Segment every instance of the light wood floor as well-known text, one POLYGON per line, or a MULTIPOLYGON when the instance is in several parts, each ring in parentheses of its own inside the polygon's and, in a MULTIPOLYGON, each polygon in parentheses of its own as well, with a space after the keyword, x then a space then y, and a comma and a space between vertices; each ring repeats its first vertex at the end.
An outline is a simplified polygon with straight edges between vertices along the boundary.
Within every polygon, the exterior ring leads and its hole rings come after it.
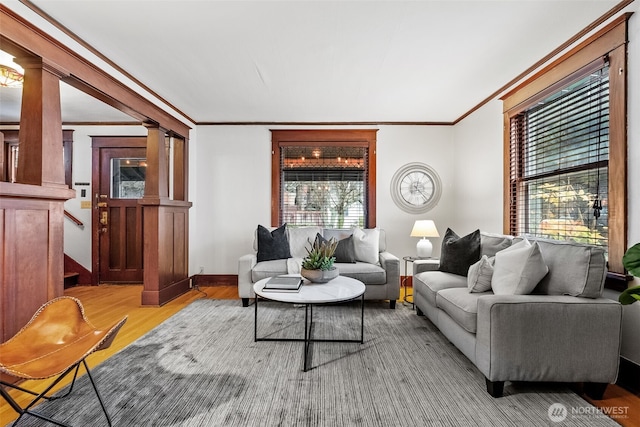
MULTIPOLYGON (((140 306, 141 285, 102 285, 100 286, 79 286, 65 290, 65 295, 77 297, 84 306, 87 317, 97 327, 105 326, 127 315, 128 319, 110 348, 96 353, 87 358, 88 365, 93 368, 119 351, 192 302, 201 298, 238 299, 237 287, 231 286, 204 287, 199 290, 192 290, 161 307, 144 307, 140 306)), ((605 410, 626 411, 626 418, 616 418, 617 422, 626 427, 640 427, 640 394, 634 394, 614 385, 607 387, 604 400, 591 402, 605 410)), ((0 425, 6 425, 17 416, 3 400, 0 406, 0 425)), ((44 381, 29 381, 21 384, 27 388, 40 391, 49 383, 44 381)), ((13 392, 10 393, 22 404, 29 402, 25 395, 13 392)), ((58 388, 68 384, 68 381, 62 381, 58 388)))

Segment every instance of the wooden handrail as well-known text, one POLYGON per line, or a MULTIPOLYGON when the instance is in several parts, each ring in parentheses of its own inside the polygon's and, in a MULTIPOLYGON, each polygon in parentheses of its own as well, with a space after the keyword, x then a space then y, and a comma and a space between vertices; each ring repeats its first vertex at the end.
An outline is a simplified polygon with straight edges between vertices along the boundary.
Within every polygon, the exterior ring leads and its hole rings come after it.
POLYGON ((66 210, 64 210, 64 215, 81 228, 84 228, 84 224, 78 219, 69 212, 66 210))

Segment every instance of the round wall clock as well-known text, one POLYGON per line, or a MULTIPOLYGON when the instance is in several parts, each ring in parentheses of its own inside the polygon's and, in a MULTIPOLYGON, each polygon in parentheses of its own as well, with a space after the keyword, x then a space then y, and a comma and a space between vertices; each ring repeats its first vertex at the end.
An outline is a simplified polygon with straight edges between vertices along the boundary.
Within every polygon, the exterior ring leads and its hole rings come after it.
POLYGON ((416 162, 404 165, 395 173, 391 181, 391 194, 392 198, 398 207, 409 213, 418 214, 424 213, 436 206, 440 198, 441 192, 441 182, 439 177, 435 170, 426 164, 416 162))

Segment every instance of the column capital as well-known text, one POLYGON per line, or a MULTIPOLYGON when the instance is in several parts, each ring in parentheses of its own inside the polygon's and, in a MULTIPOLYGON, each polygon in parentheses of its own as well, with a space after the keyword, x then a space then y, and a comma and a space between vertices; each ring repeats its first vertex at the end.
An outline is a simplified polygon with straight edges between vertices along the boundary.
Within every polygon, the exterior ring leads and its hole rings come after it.
POLYGON ((19 57, 14 59, 14 61, 21 66, 26 70, 31 69, 41 69, 50 73, 56 76, 60 79, 62 79, 69 76, 71 74, 66 69, 48 60, 44 59, 40 57, 32 56, 27 57, 19 57))

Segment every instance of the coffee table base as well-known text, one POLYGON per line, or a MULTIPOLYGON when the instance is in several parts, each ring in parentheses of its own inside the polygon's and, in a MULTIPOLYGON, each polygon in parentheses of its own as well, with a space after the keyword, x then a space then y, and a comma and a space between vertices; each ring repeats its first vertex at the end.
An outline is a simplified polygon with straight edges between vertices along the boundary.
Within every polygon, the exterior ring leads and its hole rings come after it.
MULTIPOLYGON (((305 333, 304 338, 283 338, 257 337, 258 311, 258 303, 261 297, 257 295, 255 299, 254 330, 254 341, 274 341, 297 342, 304 342, 303 356, 304 358, 303 371, 307 373, 311 360, 311 344, 315 342, 329 342, 358 343, 362 344, 364 341, 364 294, 360 297, 361 303, 361 316, 360 339, 318 339, 312 338, 313 332, 313 305, 322 305, 324 304, 305 303, 305 333)), ((342 302, 353 301, 358 298, 346 300, 342 302)))

